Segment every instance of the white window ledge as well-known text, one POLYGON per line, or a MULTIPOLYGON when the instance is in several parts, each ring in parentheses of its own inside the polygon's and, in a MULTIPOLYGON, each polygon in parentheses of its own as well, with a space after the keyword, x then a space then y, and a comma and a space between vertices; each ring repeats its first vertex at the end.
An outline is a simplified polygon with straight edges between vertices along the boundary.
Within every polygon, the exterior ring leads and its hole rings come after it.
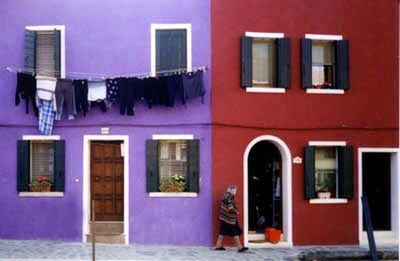
POLYGON ((253 93, 285 93, 286 91, 286 89, 284 88, 266 87, 247 87, 246 90, 246 92, 253 93))
POLYGON ((19 192, 19 196, 22 197, 62 197, 64 196, 64 192, 19 192))
POLYGON ((149 197, 197 197, 198 193, 192 192, 150 192, 149 195, 149 197))
POLYGON ((319 199, 320 198, 316 199, 310 199, 309 202, 311 204, 345 204, 349 201, 347 199, 337 198, 323 199, 319 199))
POLYGON ((315 89, 309 88, 305 91, 309 94, 343 94, 345 93, 343 89, 315 89))

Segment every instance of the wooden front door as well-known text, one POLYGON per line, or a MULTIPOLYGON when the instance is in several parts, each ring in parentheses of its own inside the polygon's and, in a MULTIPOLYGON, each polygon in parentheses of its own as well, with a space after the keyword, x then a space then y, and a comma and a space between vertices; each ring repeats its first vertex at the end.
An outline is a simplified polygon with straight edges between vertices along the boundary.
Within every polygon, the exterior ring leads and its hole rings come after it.
POLYGON ((121 141, 92 141, 90 147, 90 172, 91 200, 91 211, 93 200, 95 204, 95 217, 96 221, 123 221, 124 191, 124 160, 122 154, 121 141))

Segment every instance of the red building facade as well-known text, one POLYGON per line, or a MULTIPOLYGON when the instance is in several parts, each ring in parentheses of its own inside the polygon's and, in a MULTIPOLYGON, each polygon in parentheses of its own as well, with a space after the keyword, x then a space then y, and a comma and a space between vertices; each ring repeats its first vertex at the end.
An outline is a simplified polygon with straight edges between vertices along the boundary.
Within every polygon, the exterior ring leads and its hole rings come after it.
MULTIPOLYGON (((274 226, 280 228, 283 234, 280 244, 294 245, 337 244, 358 244, 363 242, 365 237, 360 195, 368 196, 374 228, 385 238, 398 240, 399 229, 398 124, 399 113, 398 62, 398 3, 394 0, 368 2, 362 1, 274 0, 212 0, 212 129, 213 217, 217 216, 220 198, 229 184, 238 184, 239 223, 244 227, 243 241, 247 245, 266 245, 263 231, 264 227, 274 226), (331 196, 322 196, 317 192, 329 192, 331 196)), ((218 234, 218 219, 214 218, 214 237, 218 234)))

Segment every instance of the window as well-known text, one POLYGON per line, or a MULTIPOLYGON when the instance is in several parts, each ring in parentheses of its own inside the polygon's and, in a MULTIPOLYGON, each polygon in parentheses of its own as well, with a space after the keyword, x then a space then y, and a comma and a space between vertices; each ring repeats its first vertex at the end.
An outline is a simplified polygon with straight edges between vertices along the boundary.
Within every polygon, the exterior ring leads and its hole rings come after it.
POLYGON ((351 199, 353 196, 353 150, 351 146, 336 146, 323 145, 319 146, 307 146, 305 149, 305 199, 324 198, 338 198, 351 199))
POLYGON ((257 33, 247 32, 246 35, 241 38, 242 80, 241 85, 246 88, 253 87, 272 88, 276 87, 286 89, 290 87, 290 55, 290 39, 286 38, 280 33, 257 33))
POLYGON ((38 76, 59 77, 65 77, 65 59, 63 41, 64 43, 64 26, 28 26, 25 31, 25 70, 35 72, 38 76))
POLYGON ((302 78, 302 84, 304 89, 348 90, 349 88, 348 80, 349 68, 349 54, 348 40, 343 40, 341 36, 317 35, 306 35, 306 38, 301 40, 302 78))
POLYGON ((151 49, 152 53, 151 66, 152 76, 161 74, 164 72, 169 72, 175 70, 185 70, 190 71, 192 66, 191 61, 192 58, 191 53, 191 24, 152 24, 151 29, 151 49))
POLYGON ((153 140, 155 139, 146 141, 147 183, 147 192, 199 192, 199 140, 180 140, 176 139, 170 140, 153 140))
POLYGON ((36 192, 54 191, 63 192, 65 183, 64 179, 65 173, 65 140, 41 140, 35 139, 33 140, 19 140, 17 146, 18 155, 17 164, 17 190, 20 192, 25 192, 29 191, 36 192))

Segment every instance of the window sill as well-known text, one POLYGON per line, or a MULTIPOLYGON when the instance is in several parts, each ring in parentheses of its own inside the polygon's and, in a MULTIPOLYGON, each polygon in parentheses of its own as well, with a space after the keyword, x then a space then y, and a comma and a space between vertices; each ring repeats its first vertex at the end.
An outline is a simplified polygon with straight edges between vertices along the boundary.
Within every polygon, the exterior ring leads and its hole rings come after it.
POLYGON ((348 203, 348 201, 347 199, 337 198, 326 199, 322 199, 316 198, 318 199, 310 199, 309 202, 311 204, 344 204, 348 203))
POLYGON ((342 89, 315 89, 309 88, 305 91, 309 94, 344 94, 344 90, 342 89))
POLYGON ((285 88, 271 87, 247 87, 246 90, 246 92, 253 93, 285 93, 286 91, 286 89, 285 88))
POLYGON ((192 192, 150 192, 149 195, 149 197, 197 197, 198 195, 198 193, 192 192))
POLYGON ((64 192, 19 192, 19 196, 22 197, 62 197, 64 196, 64 192))

